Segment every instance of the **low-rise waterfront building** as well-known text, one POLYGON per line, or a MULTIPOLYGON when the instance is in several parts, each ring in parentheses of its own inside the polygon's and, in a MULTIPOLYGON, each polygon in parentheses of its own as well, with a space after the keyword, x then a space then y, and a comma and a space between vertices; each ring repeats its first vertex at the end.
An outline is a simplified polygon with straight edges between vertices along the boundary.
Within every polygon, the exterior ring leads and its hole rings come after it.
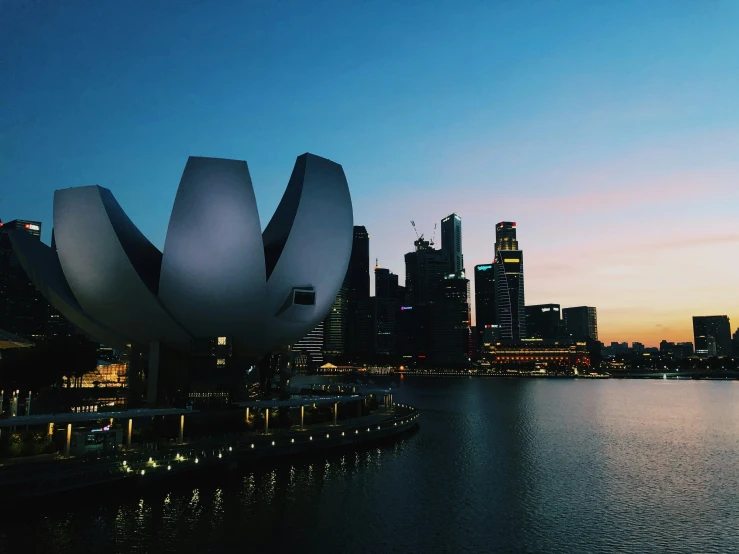
POLYGON ((483 355, 495 371, 502 371, 515 370, 522 371, 543 370, 548 373, 580 373, 591 368, 591 357, 585 342, 578 342, 574 343, 555 341, 546 341, 534 339, 527 339, 519 342, 502 342, 488 343, 483 346, 483 355))

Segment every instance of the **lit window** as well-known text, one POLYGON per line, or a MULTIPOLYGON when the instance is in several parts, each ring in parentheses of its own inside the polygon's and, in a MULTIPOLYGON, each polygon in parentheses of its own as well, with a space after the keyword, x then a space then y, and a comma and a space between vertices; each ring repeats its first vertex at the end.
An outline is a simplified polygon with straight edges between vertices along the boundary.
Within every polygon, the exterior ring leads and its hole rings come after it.
POLYGON ((218 337, 217 342, 218 345, 226 345, 226 337, 218 337))
POLYGON ((217 367, 220 368, 225 367, 225 364, 226 360, 224 359, 217 359, 217 367))

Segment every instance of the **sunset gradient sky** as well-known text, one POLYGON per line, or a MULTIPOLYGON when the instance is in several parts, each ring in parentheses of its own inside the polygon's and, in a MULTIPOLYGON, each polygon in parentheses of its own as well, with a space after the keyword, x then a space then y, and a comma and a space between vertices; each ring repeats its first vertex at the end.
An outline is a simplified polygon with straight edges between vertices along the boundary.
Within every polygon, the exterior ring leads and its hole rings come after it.
POLYGON ((728 314, 736 330, 739 316, 739 1, 566 2, 418 1, 141 1, 121 2, 0 0, 0 219, 41 219, 50 237, 53 189, 97 183, 111 189, 132 220, 161 248, 178 181, 189 154, 248 159, 264 227, 279 201, 297 155, 307 151, 341 162, 350 181, 357 224, 365 224, 371 235, 371 256, 404 278, 403 254, 412 249, 411 218, 428 236, 437 220, 454 211, 462 217, 465 264, 470 277, 474 265, 492 261, 495 222, 516 221, 525 258, 526 302, 597 306, 601 341, 639 341, 655 346, 661 339, 692 340, 691 315, 728 314))

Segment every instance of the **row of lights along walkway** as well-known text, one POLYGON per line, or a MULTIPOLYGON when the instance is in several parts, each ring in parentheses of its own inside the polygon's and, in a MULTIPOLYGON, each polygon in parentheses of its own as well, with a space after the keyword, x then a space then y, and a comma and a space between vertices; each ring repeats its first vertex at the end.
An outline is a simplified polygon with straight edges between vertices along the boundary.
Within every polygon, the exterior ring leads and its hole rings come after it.
POLYGON ((291 437, 272 438, 267 436, 246 444, 242 443, 227 444, 215 449, 201 450, 190 450, 186 454, 176 453, 174 457, 151 457, 141 460, 123 460, 119 469, 129 476, 142 476, 151 475, 152 471, 165 472, 181 469, 195 469, 197 465, 207 460, 211 462, 226 460, 234 455, 256 452, 269 456, 271 450, 277 447, 295 447, 316 442, 336 441, 341 444, 340 439, 363 439, 370 433, 370 439, 377 435, 384 434, 399 427, 410 428, 419 417, 416 408, 403 404, 394 404, 394 408, 402 408, 410 413, 387 420, 379 424, 368 427, 356 428, 352 427, 339 431, 316 434, 301 433, 291 437))

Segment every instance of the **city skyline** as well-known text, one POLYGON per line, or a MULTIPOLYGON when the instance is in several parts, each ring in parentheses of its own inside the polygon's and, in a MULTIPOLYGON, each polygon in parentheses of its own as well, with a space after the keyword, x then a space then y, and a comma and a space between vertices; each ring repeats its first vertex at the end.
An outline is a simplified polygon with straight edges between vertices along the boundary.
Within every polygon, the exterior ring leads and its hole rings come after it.
POLYGON ((0 218, 43 221, 45 243, 50 242, 52 190, 95 183, 115 191, 123 209, 156 246, 162 247, 182 165, 189 155, 216 155, 249 160, 263 227, 276 207, 295 153, 308 151, 342 161, 356 206, 355 221, 370 232, 370 257, 403 279, 403 255, 413 249, 412 219, 429 238, 435 224, 452 212, 462 217, 465 271, 472 281, 474 265, 492 263, 495 223, 515 220, 526 252, 526 303, 597 306, 600 340, 646 343, 692 340, 692 316, 728 314, 735 330, 739 322, 739 234, 733 231, 739 200, 739 165, 733 155, 739 145, 739 112, 735 107, 739 76, 730 70, 738 39, 734 33, 739 7, 731 3, 655 2, 643 7, 631 2, 616 8, 578 4, 577 10, 541 2, 533 22, 527 8, 441 4, 433 11, 415 6, 321 4, 317 6, 255 4, 251 9, 195 6, 174 10, 145 5, 134 15, 121 7, 70 2, 62 7, 17 2, 4 4, 0 27, 0 47, 18 54, 6 60, 0 99, 9 108, 2 118, 0 186, 4 201, 0 218), (141 21, 165 21, 157 30, 141 21))

